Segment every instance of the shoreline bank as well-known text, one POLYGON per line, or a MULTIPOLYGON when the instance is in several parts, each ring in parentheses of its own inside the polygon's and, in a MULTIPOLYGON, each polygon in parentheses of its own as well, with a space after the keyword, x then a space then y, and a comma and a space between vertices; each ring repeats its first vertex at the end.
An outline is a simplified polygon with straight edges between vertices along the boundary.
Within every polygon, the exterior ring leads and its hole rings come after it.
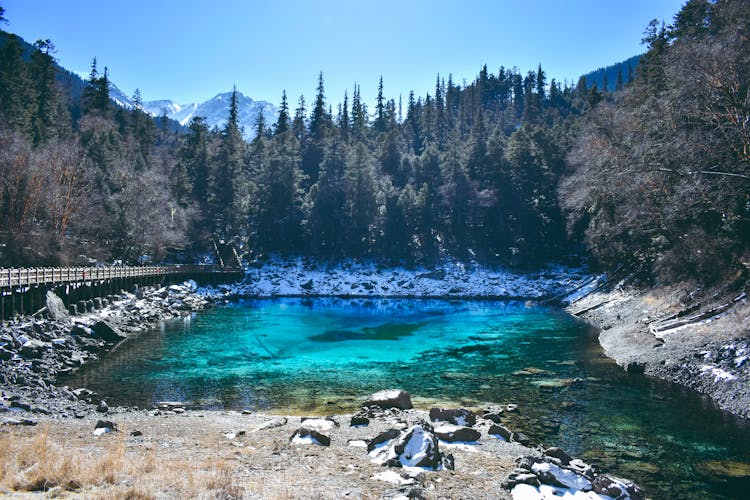
POLYGON ((741 419, 750 420, 750 302, 744 294, 728 297, 724 294, 710 300, 700 301, 692 300, 685 287, 675 286, 641 290, 615 289, 591 293, 565 307, 568 312, 585 320, 600 329, 599 342, 607 355, 625 370, 641 373, 691 389, 706 396, 721 409, 741 419))

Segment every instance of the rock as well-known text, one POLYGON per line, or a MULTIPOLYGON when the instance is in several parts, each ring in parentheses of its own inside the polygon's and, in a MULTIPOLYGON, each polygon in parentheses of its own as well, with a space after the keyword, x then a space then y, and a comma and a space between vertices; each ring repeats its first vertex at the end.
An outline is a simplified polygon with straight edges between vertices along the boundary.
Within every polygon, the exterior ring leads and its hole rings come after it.
POLYGON ((629 373, 639 374, 643 374, 645 371, 645 367, 646 369, 645 363, 639 362, 629 362, 625 370, 629 373))
POLYGON ((441 462, 441 455, 438 448, 438 440, 436 436, 422 425, 417 424, 412 427, 402 434, 395 444, 392 451, 395 456, 390 458, 395 458, 402 466, 419 467, 423 467, 437 469, 441 462))
POLYGON ((68 311, 70 316, 74 316, 78 315, 78 309, 77 305, 73 304, 72 304, 68 307, 68 311))
POLYGON ((523 433, 519 432, 513 432, 511 435, 511 440, 520 444, 524 446, 527 446, 531 444, 531 440, 528 436, 523 433))
POLYGON ((382 391, 372 394, 364 404, 366 407, 376 406, 383 409, 396 408, 404 410, 413 408, 410 396, 408 392, 398 389, 391 389, 382 391))
POLYGON ((139 437, 143 435, 141 431, 139 430, 134 430, 130 432, 130 436, 135 437, 139 437))
POLYGON ((450 409, 432 408, 429 412, 430 421, 440 421, 449 422, 456 425, 472 427, 476 422, 476 416, 470 411, 466 409, 450 409))
POLYGON ((508 477, 502 484, 503 487, 507 489, 511 489, 520 484, 527 484, 536 487, 540 486, 541 483, 535 474, 527 472, 523 473, 513 471, 508 477))
POLYGON ((435 428, 434 431, 435 435, 440 439, 449 442, 471 442, 478 441, 481 437, 480 432, 469 427, 461 426, 450 424, 446 424, 435 428))
POLYGON ((46 292, 46 307, 49 318, 55 321, 59 321, 66 322, 70 320, 70 316, 63 301, 51 290, 46 292))
POLYGON ((107 342, 119 342, 127 337, 118 329, 107 322, 102 320, 95 323, 91 328, 95 336, 107 342))
POLYGON ((46 350, 50 345, 40 341, 31 339, 25 342, 21 347, 21 355, 28 359, 32 359, 41 358, 46 350))
POLYGON ((640 500, 645 499, 643 492, 639 487, 632 482, 611 476, 601 475, 594 479, 592 486, 595 493, 609 496, 614 498, 623 499, 640 500))
POLYGON ((544 450, 544 455, 560 460, 561 464, 564 466, 568 465, 572 459, 565 451, 558 447, 551 447, 544 450))
POLYGON ((314 285, 313 280, 311 279, 306 282, 301 284, 300 287, 304 290, 309 291, 313 289, 314 285))
POLYGON ((8 361, 12 359, 14 355, 14 353, 5 349, 4 347, 0 347, 0 360, 4 361, 8 361))
POLYGON ((442 456, 438 447, 438 440, 429 424, 424 423, 415 425, 399 433, 393 429, 376 437, 368 443, 368 453, 375 463, 392 467, 420 467, 436 469, 441 464, 442 456), (391 440, 393 440, 383 447, 376 444, 385 443, 391 440), (394 440, 393 436, 397 436, 394 440))
POLYGON ((94 434, 96 436, 100 436, 106 433, 117 432, 117 428, 116 424, 110 421, 98 420, 95 427, 94 434))
POLYGON ((542 483, 557 486, 576 489, 582 491, 590 491, 593 487, 591 481, 584 477, 572 471, 564 469, 554 464, 546 462, 537 463, 532 466, 532 472, 534 472, 542 483))
POLYGON ((13 408, 19 409, 25 411, 31 411, 31 405, 21 401, 15 401, 15 400, 10 402, 10 407, 13 408))
POLYGON ((100 413, 106 413, 110 410, 105 400, 101 400, 97 406, 96 411, 100 413))
POLYGON ((290 442, 294 444, 316 444, 324 446, 330 446, 331 438, 315 430, 302 427, 294 432, 290 438, 290 442))
POLYGON ((498 425, 492 425, 489 430, 488 434, 502 437, 506 441, 511 441, 512 432, 504 426, 498 425))
POLYGON ((390 429, 386 431, 379 434, 373 438, 367 441, 367 447, 368 453, 372 452, 378 445, 386 442, 393 439, 397 438, 399 435, 399 431, 396 429, 390 429))
POLYGON ((483 413, 482 418, 489 420, 496 424, 500 424, 502 420, 501 415, 498 413, 492 412, 488 412, 484 414, 483 413))
POLYGON ((370 422, 370 419, 366 417, 362 416, 356 416, 356 415, 351 418, 350 426, 368 426, 370 422))

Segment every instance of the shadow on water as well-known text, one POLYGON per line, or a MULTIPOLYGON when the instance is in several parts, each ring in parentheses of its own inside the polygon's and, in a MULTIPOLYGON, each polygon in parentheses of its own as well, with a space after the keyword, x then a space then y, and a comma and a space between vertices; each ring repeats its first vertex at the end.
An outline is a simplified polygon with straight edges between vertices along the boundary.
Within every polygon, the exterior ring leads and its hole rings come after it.
POLYGON ((65 383, 94 389, 112 404, 147 407, 160 400, 179 400, 200 408, 258 409, 277 412, 326 414, 356 410, 368 393, 396 385, 411 392, 417 404, 463 405, 479 408, 492 404, 518 403, 518 411, 503 413, 504 423, 547 445, 557 445, 614 473, 640 482, 652 498, 742 498, 750 488, 750 434, 747 423, 717 410, 710 401, 688 390, 644 376, 625 372, 602 354, 595 329, 556 309, 526 306, 519 302, 478 301, 342 299, 251 300, 196 315, 190 320, 166 323, 163 329, 128 340, 65 383))

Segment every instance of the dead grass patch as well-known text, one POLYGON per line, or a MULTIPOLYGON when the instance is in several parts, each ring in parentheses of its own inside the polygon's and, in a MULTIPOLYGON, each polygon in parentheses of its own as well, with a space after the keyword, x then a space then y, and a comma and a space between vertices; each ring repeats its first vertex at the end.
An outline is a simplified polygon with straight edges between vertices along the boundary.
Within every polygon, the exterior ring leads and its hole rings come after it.
POLYGON ((150 450, 128 442, 124 432, 98 438, 81 435, 72 436, 56 432, 46 425, 34 430, 6 429, 0 431, 0 489, 19 492, 40 492, 54 489, 80 493, 87 497, 147 500, 160 497, 181 498, 211 498, 234 499, 243 497, 245 489, 236 479, 236 462, 223 459, 214 460, 203 454, 192 455, 185 450, 175 454, 165 451, 150 450))

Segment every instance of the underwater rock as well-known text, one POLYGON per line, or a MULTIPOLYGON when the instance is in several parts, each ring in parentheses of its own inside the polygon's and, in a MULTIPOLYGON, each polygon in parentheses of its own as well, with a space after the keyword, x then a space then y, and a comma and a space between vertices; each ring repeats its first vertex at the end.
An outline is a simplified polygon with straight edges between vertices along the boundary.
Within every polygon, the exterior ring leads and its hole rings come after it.
POLYGON ((371 395, 363 405, 368 407, 375 406, 385 409, 392 408, 396 408, 404 410, 413 408, 410 396, 408 392, 398 389, 390 389, 377 392, 371 395))
POLYGON ((476 416, 470 411, 466 409, 452 409, 432 408, 429 412, 430 421, 440 421, 449 422, 456 425, 472 427, 476 422, 476 416))

